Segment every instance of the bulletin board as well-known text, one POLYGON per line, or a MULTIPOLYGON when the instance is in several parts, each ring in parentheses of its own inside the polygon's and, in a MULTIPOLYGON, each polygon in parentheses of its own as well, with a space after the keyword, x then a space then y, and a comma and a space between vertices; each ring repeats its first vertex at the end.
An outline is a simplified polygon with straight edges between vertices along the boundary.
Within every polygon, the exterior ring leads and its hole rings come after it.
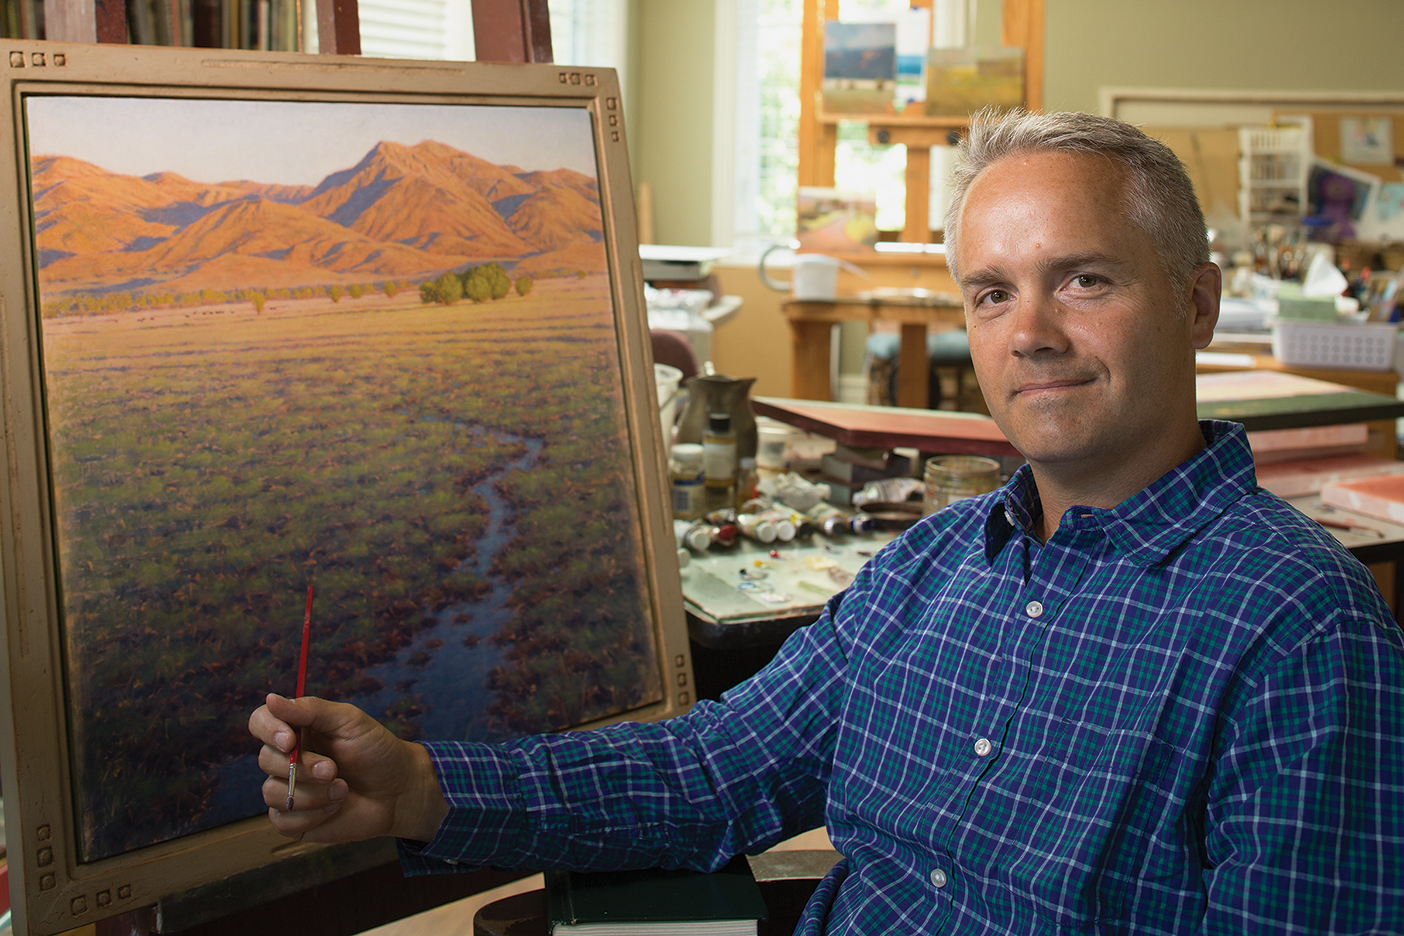
POLYGON ((1274 118, 1293 116, 1309 116, 1312 120, 1315 153, 1324 159, 1378 176, 1382 182, 1404 182, 1404 174, 1400 171, 1404 163, 1404 108, 1391 110, 1351 111, 1340 110, 1318 111, 1286 110, 1274 112, 1274 118), (1353 151, 1348 139, 1343 139, 1342 128, 1354 120, 1358 126, 1364 122, 1372 121, 1385 123, 1387 141, 1390 145, 1389 161, 1361 161, 1357 158, 1347 158, 1360 154, 1358 145, 1353 151))
POLYGON ((1185 165, 1204 213, 1213 227, 1215 218, 1224 215, 1238 217, 1239 159, 1239 135, 1236 128, 1209 127, 1143 126, 1143 130, 1150 136, 1165 143, 1185 165))

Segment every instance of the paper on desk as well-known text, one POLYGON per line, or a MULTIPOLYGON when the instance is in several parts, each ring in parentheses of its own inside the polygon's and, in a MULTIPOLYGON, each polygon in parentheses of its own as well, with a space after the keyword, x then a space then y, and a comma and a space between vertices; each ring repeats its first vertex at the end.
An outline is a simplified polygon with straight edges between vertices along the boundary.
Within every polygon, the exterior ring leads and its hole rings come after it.
POLYGON ((1302 285, 1302 295, 1308 297, 1333 297, 1341 295, 1349 285, 1346 278, 1328 257, 1326 251, 1318 251, 1312 259, 1302 285))

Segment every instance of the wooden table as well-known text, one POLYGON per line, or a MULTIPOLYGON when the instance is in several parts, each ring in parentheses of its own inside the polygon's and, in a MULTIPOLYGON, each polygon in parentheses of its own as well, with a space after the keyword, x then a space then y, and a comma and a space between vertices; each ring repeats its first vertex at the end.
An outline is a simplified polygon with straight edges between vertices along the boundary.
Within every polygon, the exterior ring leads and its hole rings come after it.
POLYGON ((832 324, 847 320, 898 322, 901 328, 898 374, 897 405, 923 409, 928 406, 926 333, 930 327, 946 330, 964 325, 963 302, 958 294, 926 292, 895 294, 872 293, 827 300, 786 301, 782 307, 792 330, 792 398, 832 401, 830 370, 832 324))
POLYGON ((1404 576, 1399 563, 1404 560, 1404 526, 1381 519, 1343 509, 1323 505, 1319 493, 1287 499, 1289 503, 1312 519, 1335 520, 1348 519, 1364 525, 1364 530, 1326 527, 1327 532, 1344 545, 1359 561, 1368 566, 1391 606, 1397 622, 1404 624, 1404 576))
MULTIPOLYGON (((1339 384, 1395 398, 1400 375, 1393 370, 1374 371, 1311 367, 1282 364, 1263 345, 1232 344, 1216 341, 1197 356, 1196 370, 1197 374, 1218 373, 1245 370, 1272 370, 1339 384)), ((1396 430, 1394 418, 1367 421, 1371 431, 1371 443, 1364 453, 1387 458, 1397 458, 1396 430)))

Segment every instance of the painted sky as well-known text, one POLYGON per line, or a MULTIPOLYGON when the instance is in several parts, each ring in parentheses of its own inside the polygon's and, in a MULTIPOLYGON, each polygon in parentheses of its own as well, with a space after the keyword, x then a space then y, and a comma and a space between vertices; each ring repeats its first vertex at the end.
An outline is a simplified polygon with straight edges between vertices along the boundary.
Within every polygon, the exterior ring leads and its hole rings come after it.
POLYGON ((57 96, 26 98, 31 155, 64 155, 87 161, 113 172, 141 176, 168 170, 202 183, 243 180, 265 183, 314 185, 333 172, 353 166, 381 140, 412 145, 431 139, 498 164, 513 164, 527 170, 570 169, 597 176, 589 114, 581 108, 209 100, 57 96))

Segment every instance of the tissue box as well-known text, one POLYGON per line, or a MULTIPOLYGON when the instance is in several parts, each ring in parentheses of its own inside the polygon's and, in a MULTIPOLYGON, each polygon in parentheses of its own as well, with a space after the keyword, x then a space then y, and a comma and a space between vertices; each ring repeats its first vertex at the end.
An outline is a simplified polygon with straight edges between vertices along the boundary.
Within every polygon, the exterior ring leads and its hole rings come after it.
POLYGON ((1315 321, 1336 322, 1338 317, 1334 297, 1309 297, 1298 295, 1285 295, 1278 293, 1278 317, 1282 319, 1315 321))

